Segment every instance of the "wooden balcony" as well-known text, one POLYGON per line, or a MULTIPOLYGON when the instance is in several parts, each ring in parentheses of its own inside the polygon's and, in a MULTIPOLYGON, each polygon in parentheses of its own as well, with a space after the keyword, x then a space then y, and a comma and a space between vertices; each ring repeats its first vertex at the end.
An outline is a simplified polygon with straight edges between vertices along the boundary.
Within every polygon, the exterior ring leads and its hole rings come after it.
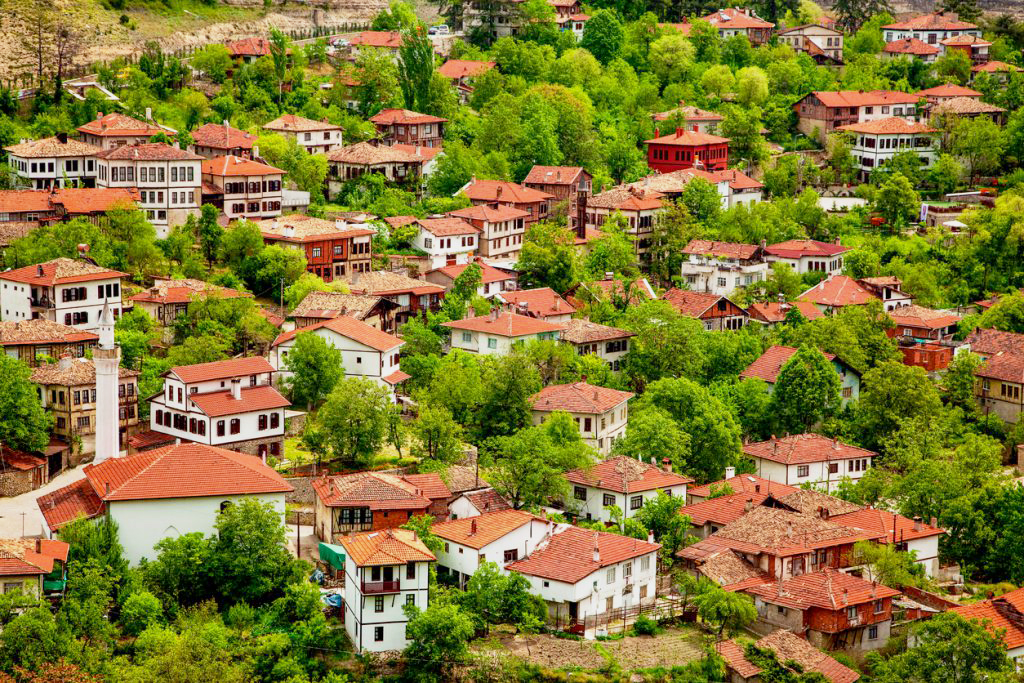
POLYGON ((361 584, 361 592, 365 595, 370 595, 394 593, 400 592, 400 581, 394 580, 392 581, 380 581, 372 582, 363 581, 361 584))

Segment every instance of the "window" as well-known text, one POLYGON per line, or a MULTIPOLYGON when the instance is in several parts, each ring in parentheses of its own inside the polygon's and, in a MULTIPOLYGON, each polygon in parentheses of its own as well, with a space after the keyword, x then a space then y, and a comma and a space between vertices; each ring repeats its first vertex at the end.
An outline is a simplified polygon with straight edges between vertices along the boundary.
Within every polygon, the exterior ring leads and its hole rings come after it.
POLYGON ((839 467, 838 463, 829 463, 828 466, 828 470, 829 474, 834 474, 838 473, 839 467))
POLYGON ((809 476, 809 465, 799 465, 797 469, 797 477, 805 477, 809 476))
POLYGON ((778 605, 776 606, 777 612, 777 613, 781 615, 785 615, 787 611, 787 610, 784 606, 778 605))
POLYGON ((871 625, 868 630, 868 640, 874 640, 878 638, 878 625, 871 625))
POLYGON ((382 642, 384 639, 384 629, 381 625, 374 628, 374 642, 382 642))
POLYGON ((497 340, 494 338, 488 338, 487 345, 489 349, 496 349, 497 345, 497 340))
POLYGON ((268 416, 264 414, 258 415, 258 429, 262 431, 267 429, 268 421, 268 416))
POLYGON ((643 499, 642 495, 635 495, 630 498, 630 510, 637 510, 643 507, 643 499))
POLYGON ((574 497, 576 500, 585 501, 586 499, 586 491, 585 487, 575 486, 574 489, 574 497))
POLYGON ((587 433, 591 432, 592 428, 592 418, 586 417, 588 418, 584 418, 583 425, 583 432, 587 433))
POLYGON ((280 414, 276 412, 270 414, 270 428, 275 429, 279 428, 280 422, 280 414))
POLYGON ((384 596, 376 596, 374 600, 374 612, 380 613, 384 611, 384 596))
POLYGON ((603 500, 602 502, 603 506, 612 506, 616 504, 615 496, 611 494, 603 494, 603 500))
POLYGON ((466 331, 462 332, 462 341, 466 343, 468 343, 472 341, 472 334, 469 332, 466 331))
POLYGON ((877 614, 883 613, 885 608, 884 600, 876 600, 874 603, 874 613, 877 614))
POLYGON ((518 549, 512 549, 510 550, 505 550, 503 554, 504 562, 507 563, 514 562, 518 560, 518 549))
POLYGON ((240 433, 240 421, 237 417, 230 420, 230 432, 233 436, 240 433))
POLYGON ((841 398, 846 399, 852 398, 853 391, 853 387, 843 387, 841 391, 841 398))
POLYGON ((406 595, 405 605, 406 604, 407 605, 414 606, 416 601, 415 600, 415 594, 411 593, 410 593, 406 595))
POLYGON ((847 620, 853 620, 857 618, 857 610, 856 606, 851 606, 847 608, 847 620))
POLYGON ((225 434, 225 421, 220 419, 217 423, 216 432, 218 437, 223 437, 225 434))
POLYGON ((406 580, 415 580, 416 576, 416 566, 415 562, 408 562, 406 566, 406 580))
POLYGON ((613 566, 608 569, 606 573, 606 583, 611 584, 615 582, 616 578, 616 567, 613 566))

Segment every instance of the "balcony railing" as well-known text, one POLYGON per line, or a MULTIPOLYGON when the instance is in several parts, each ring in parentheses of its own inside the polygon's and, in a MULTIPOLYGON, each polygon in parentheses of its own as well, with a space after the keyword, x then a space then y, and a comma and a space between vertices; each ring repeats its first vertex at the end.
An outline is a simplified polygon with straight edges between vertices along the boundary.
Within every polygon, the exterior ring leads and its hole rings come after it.
POLYGON ((52 300, 47 296, 41 296, 37 297, 31 297, 31 306, 37 308, 53 308, 54 306, 52 300))
POLYGON ((363 581, 361 585, 361 591, 364 595, 375 594, 396 593, 400 592, 400 581, 394 580, 392 581, 382 581, 372 582, 363 581))

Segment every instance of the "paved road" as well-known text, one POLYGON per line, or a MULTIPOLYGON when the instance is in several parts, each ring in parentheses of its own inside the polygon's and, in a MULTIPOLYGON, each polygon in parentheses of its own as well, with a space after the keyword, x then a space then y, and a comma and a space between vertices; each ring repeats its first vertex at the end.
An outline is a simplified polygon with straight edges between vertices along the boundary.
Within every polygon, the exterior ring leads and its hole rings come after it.
POLYGON ((83 477, 82 470, 83 465, 64 472, 52 479, 49 483, 37 490, 19 496, 8 498, 0 498, 0 538, 13 538, 22 537, 24 524, 24 535, 31 537, 37 537, 43 535, 44 529, 44 520, 36 504, 36 499, 45 494, 68 485, 83 477))

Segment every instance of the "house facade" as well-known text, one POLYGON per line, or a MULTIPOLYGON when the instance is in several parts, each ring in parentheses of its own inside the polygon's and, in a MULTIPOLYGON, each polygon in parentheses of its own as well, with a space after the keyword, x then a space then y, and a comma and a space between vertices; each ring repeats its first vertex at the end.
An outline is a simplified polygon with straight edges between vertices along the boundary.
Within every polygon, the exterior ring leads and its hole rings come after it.
POLYGON ((307 271, 320 277, 326 282, 349 278, 355 274, 369 272, 371 268, 371 239, 377 232, 370 226, 358 223, 350 223, 339 219, 333 221, 297 214, 263 220, 258 224, 265 243, 303 251, 307 262, 307 271))
POLYGON ((914 122, 917 112, 916 107, 919 98, 915 95, 893 91, 852 91, 815 91, 805 96, 793 105, 798 118, 797 128, 801 132, 824 143, 827 135, 839 127, 850 124, 865 123, 878 119, 893 117, 905 118, 909 124, 914 122))
POLYGON ((545 320, 552 323, 567 324, 577 310, 550 287, 546 287, 530 289, 507 291, 495 295, 494 299, 504 303, 513 311, 522 314, 545 320))
POLYGON ((375 328, 389 333, 394 331, 394 310, 400 307, 393 302, 378 296, 369 296, 339 292, 310 292, 289 315, 294 320, 296 328, 306 327, 344 315, 350 316, 375 328))
POLYGON ((532 224, 548 217, 553 196, 544 192, 506 181, 490 180, 481 180, 475 177, 458 191, 464 193, 474 206, 483 205, 494 207, 506 206, 524 211, 528 214, 524 219, 524 223, 527 228, 532 224))
POLYGON ((214 205, 218 205, 229 221, 242 220, 259 221, 281 215, 283 193, 282 188, 284 171, 244 157, 224 156, 202 161, 202 178, 204 194, 216 189, 212 196, 214 205))
MULTIPOLYGON (((398 273, 387 271, 373 271, 353 274, 350 287, 352 292, 366 296, 381 297, 397 305, 393 313, 395 324, 400 325, 413 318, 423 316, 428 311, 436 310, 441 304, 446 288, 438 284, 409 277, 398 273)), ((454 270, 465 266, 452 266, 454 270)))
POLYGON ((500 312, 493 310, 487 315, 470 317, 462 320, 446 322, 441 325, 451 329, 451 348, 482 355, 510 355, 515 344, 523 344, 532 340, 558 340, 562 327, 558 324, 549 323, 543 320, 510 312, 500 312))
POLYGON ((716 294, 673 288, 664 294, 662 299, 669 302, 678 312, 685 316, 695 318, 702 322, 707 330, 737 330, 745 326, 750 319, 745 310, 724 296, 716 294))
POLYGON ((763 246, 740 244, 703 240, 692 240, 682 251, 686 258, 681 267, 681 274, 691 291, 706 292, 725 296, 735 289, 766 280, 769 267, 764 258, 763 246))
POLYGON ((912 123, 903 118, 892 117, 861 123, 841 126, 837 129, 854 135, 852 153, 862 178, 867 179, 874 170, 884 165, 902 152, 910 152, 916 155, 924 169, 930 168, 937 160, 939 143, 938 139, 939 131, 925 124, 912 123))
POLYGON ((491 206, 483 204, 448 212, 449 216, 464 220, 479 230, 479 254, 483 257, 502 260, 512 260, 518 257, 525 232, 525 219, 529 217, 530 213, 521 209, 503 205, 491 206))
POLYGON ((842 479, 859 480, 871 466, 875 453, 816 434, 808 433, 770 439, 766 441, 747 444, 743 447, 743 453, 754 461, 756 474, 761 477, 793 486, 808 484, 832 492, 836 491, 842 479))
POLYGON ((960 20, 955 12, 938 11, 934 13, 917 16, 905 21, 882 26, 883 39, 887 42, 907 38, 913 38, 929 45, 940 45, 942 41, 955 36, 965 35, 981 37, 981 31, 976 24, 960 20))
POLYGON ((470 578, 486 562, 494 563, 503 570, 508 565, 527 557, 550 536, 553 525, 546 520, 522 510, 506 509, 433 524, 430 532, 443 541, 443 548, 437 555, 438 570, 464 589, 470 578))
POLYGON ((660 467, 626 456, 617 456, 587 468, 569 471, 566 476, 571 488, 570 497, 564 501, 564 508, 583 519, 609 523, 613 522, 608 506, 616 506, 622 511, 623 519, 635 516, 647 500, 656 498, 660 491, 680 500, 680 507, 686 500, 687 485, 693 482, 691 478, 675 473, 667 463, 660 467))
POLYGON ((95 348, 98 341, 98 334, 41 318, 23 320, 8 320, 0 321, 0 347, 7 356, 18 359, 30 367, 34 367, 45 361, 41 357, 52 359, 60 358, 66 355, 75 358, 85 357, 86 353, 95 348))
POLYGON ((0 308, 4 321, 26 321, 39 318, 92 332, 97 330, 100 314, 108 303, 116 318, 122 311, 121 280, 126 274, 98 266, 86 259, 63 258, 0 273, 0 308))
POLYGON ((774 28, 774 24, 760 18, 750 8, 724 8, 702 18, 718 29, 719 38, 726 39, 738 35, 745 36, 754 47, 758 46, 768 42, 771 38, 774 28))
POLYGON ((205 300, 209 298, 218 299, 252 298, 250 293, 220 286, 202 280, 192 279, 171 279, 155 278, 153 286, 131 297, 132 304, 147 313, 160 324, 166 327, 172 326, 176 318, 187 311, 192 302, 205 300))
POLYGON ((326 154, 342 145, 342 128, 324 121, 316 121, 293 114, 285 114, 264 125, 263 129, 295 140, 297 144, 311 154, 326 154))
MULTIPOLYGON (((774 386, 782 369, 798 350, 793 347, 774 345, 768 349, 757 359, 740 373, 741 379, 759 379, 767 383, 769 394, 774 390, 774 386)), ((840 397, 844 406, 848 401, 858 399, 860 387, 860 374, 851 367, 830 353, 822 352, 826 359, 830 361, 838 374, 840 381, 840 397)))
POLYGON ((588 320, 574 318, 564 323, 564 328, 561 334, 561 339, 563 343, 571 344, 576 350, 579 355, 593 354, 605 362, 613 371, 618 371, 623 357, 628 353, 631 337, 636 336, 632 332, 621 329, 594 323, 588 320))
POLYGON ((709 171, 725 170, 728 166, 729 148, 729 139, 712 134, 689 131, 678 127, 674 133, 662 136, 658 130, 654 139, 644 141, 647 148, 647 163, 649 168, 660 173, 668 173, 678 170, 693 168, 709 171))
POLYGON ((316 498, 314 529, 320 539, 329 543, 336 543, 340 538, 353 533, 378 531, 400 527, 413 517, 428 514, 438 519, 447 517, 447 501, 451 493, 438 474, 401 475, 378 472, 358 472, 346 475, 332 475, 312 480, 312 485, 316 498))
POLYGON ((634 393, 587 384, 584 380, 573 384, 550 385, 530 397, 533 425, 543 424, 553 412, 565 412, 571 415, 576 423, 584 443, 604 455, 610 453, 615 440, 625 436, 628 419, 628 403, 634 393))
POLYGON ((413 240, 413 247, 426 253, 430 270, 452 265, 467 264, 479 247, 480 230, 471 224, 457 217, 418 219, 415 224, 419 230, 413 240))
POLYGON ((564 208, 568 217, 570 229, 577 230, 582 224, 580 217, 581 211, 585 210, 586 202, 592 193, 592 175, 581 167, 538 166, 533 167, 522 182, 525 187, 535 189, 553 196, 553 205, 564 208))
POLYGON ((189 151, 208 159, 229 156, 250 159, 254 156, 254 146, 258 136, 254 134, 231 127, 225 119, 222 124, 211 123, 205 124, 190 132, 194 142, 189 151))
MULTIPOLYGON (((481 282, 477 289, 477 293, 483 297, 488 297, 501 292, 514 291, 517 286, 517 276, 514 271, 496 268, 484 262, 481 258, 477 257, 474 261, 481 269, 481 282)), ((455 265, 447 265, 427 272, 425 276, 427 282, 441 286, 448 292, 454 284, 455 280, 459 277, 469 264, 457 264, 455 265)))
POLYGON ((377 128, 378 133, 384 145, 402 144, 426 147, 441 147, 443 143, 444 130, 447 119, 401 109, 385 109, 369 119, 377 128))
POLYGON ((46 189, 54 187, 94 187, 96 182, 97 156, 101 150, 96 147, 68 137, 62 133, 53 137, 35 140, 23 140, 17 144, 5 147, 14 185, 18 187, 33 189, 46 189))
POLYGON ((105 114, 98 112, 95 119, 77 128, 83 143, 105 150, 114 148, 148 143, 154 135, 162 134, 173 135, 178 131, 158 124, 152 118, 152 111, 147 107, 144 121, 116 112, 105 114))
POLYGON ((806 53, 819 64, 843 64, 843 33, 833 28, 817 24, 808 24, 780 30, 776 34, 777 38, 780 43, 788 45, 798 52, 806 53))
POLYGON ((789 265, 797 273, 802 275, 809 272, 822 272, 832 275, 840 274, 844 265, 842 255, 850 249, 843 246, 837 241, 832 243, 813 240, 797 239, 769 245, 765 249, 765 258, 770 263, 780 262, 789 265))

